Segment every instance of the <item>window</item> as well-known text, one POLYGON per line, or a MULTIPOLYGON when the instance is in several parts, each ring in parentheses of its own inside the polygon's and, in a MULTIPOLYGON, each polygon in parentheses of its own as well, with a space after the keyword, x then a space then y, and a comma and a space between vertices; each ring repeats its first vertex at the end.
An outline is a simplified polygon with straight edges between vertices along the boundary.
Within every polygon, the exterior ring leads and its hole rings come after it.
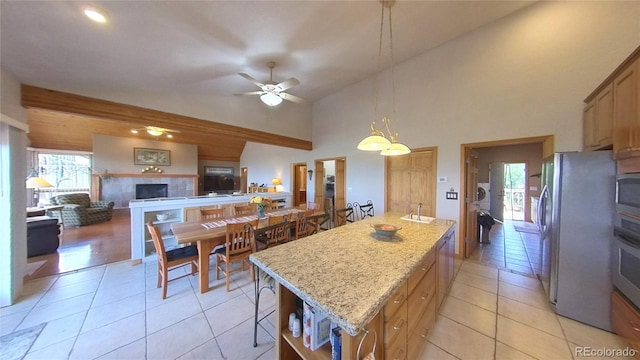
POLYGON ((43 203, 49 203, 50 197, 64 193, 68 193, 83 192, 90 193, 92 166, 92 156, 88 154, 58 153, 51 153, 37 152, 37 158, 38 168, 37 172, 39 176, 45 179, 55 187, 49 188, 40 188, 38 200, 43 203))

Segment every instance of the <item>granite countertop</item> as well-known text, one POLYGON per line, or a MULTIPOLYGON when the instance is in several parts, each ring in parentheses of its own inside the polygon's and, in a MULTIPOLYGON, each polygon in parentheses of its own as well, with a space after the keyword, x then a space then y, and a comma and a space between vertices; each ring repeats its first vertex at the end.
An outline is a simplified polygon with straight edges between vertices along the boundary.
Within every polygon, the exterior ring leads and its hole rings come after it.
POLYGON ((455 225, 455 221, 436 219, 428 224, 401 220, 402 213, 387 213, 380 216, 359 221, 305 238, 265 250, 251 255, 251 261, 300 298, 325 312, 331 319, 352 336, 356 336, 362 327, 369 323, 383 307, 390 297, 419 265, 424 257, 435 245, 440 238, 455 225), (371 224, 386 223, 402 227, 390 241, 376 235, 371 224))

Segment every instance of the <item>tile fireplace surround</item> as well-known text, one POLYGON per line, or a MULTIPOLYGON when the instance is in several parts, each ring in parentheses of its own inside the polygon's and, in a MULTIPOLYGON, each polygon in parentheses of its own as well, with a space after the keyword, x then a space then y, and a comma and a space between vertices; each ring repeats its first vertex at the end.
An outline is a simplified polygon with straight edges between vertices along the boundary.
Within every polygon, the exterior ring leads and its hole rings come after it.
POLYGON ((197 195, 197 185, 198 175, 179 175, 157 174, 114 174, 106 178, 102 178, 99 183, 100 193, 100 199, 106 201, 113 201, 115 204, 114 208, 128 208, 130 200, 135 199, 136 193, 135 184, 168 184, 168 197, 180 197, 193 196, 197 195))

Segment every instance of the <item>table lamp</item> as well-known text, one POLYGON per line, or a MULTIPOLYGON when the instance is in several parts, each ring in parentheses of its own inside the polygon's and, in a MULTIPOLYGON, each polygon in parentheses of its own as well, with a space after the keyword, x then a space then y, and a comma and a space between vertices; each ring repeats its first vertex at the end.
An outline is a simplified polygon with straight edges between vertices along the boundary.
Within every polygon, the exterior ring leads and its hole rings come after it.
POLYGON ((38 194, 38 189, 43 188, 53 187, 53 185, 49 183, 46 179, 40 177, 34 176, 33 177, 29 177, 26 181, 26 188, 29 189, 35 189, 33 190, 34 196, 34 201, 33 206, 37 206, 39 197, 38 194))
POLYGON ((271 182, 274 187, 274 192, 277 192, 277 188, 280 184, 281 187, 282 183, 281 180, 278 178, 273 178, 271 182))

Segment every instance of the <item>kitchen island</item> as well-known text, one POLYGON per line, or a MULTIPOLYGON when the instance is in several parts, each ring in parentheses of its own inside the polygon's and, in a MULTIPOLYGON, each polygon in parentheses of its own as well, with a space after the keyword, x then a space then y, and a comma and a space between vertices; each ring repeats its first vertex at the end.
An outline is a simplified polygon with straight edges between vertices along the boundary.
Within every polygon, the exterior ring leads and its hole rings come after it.
MULTIPOLYGON (((287 328, 289 313, 296 311, 296 297, 326 314, 342 331, 342 359, 353 359, 364 330, 375 331, 377 338, 376 358, 410 358, 422 349, 435 319, 435 314, 453 275, 453 252, 455 221, 434 219, 428 223, 403 220, 400 213, 387 213, 380 216, 369 218, 253 254, 250 260, 277 281, 276 302, 276 357, 280 359, 298 358, 331 359, 331 350, 327 345, 314 352, 304 347, 300 338, 294 338, 287 328), (370 225, 384 223, 403 227, 390 239, 379 237, 370 225)), ((374 336, 367 336, 362 353, 371 352, 374 336)))

